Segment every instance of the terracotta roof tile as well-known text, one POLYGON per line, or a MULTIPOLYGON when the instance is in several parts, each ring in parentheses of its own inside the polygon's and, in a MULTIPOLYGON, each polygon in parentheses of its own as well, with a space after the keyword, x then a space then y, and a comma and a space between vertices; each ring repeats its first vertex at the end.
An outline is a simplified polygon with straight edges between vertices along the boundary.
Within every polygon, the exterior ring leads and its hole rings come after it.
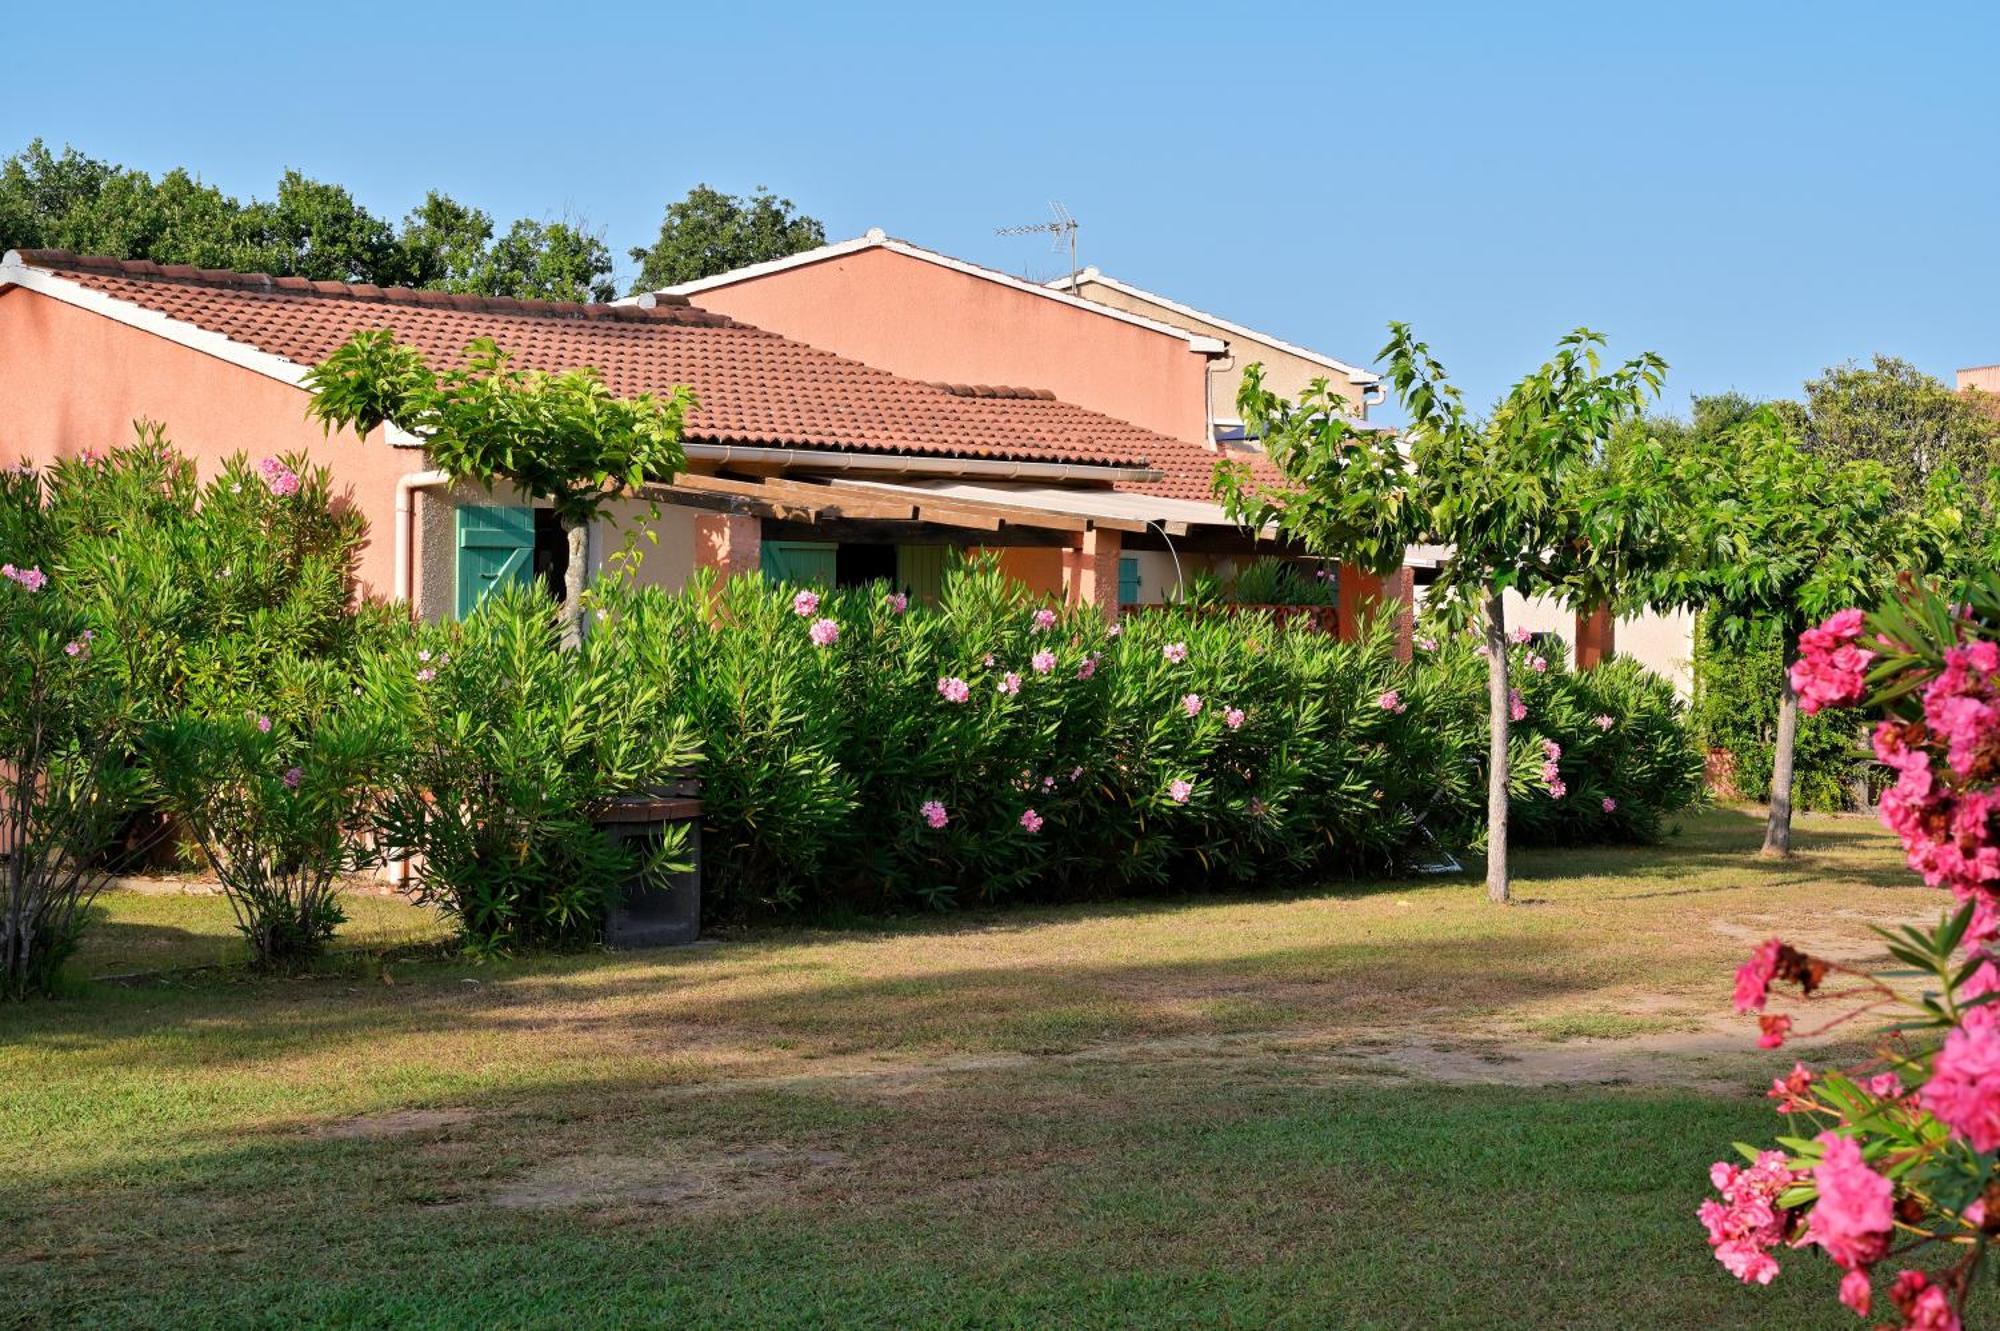
POLYGON ((595 368, 621 396, 688 385, 699 401, 686 426, 689 439, 722 443, 1025 461, 1158 467, 1168 480, 1120 487, 1204 499, 1216 454, 1028 389, 930 385, 893 375, 663 296, 650 307, 534 301, 347 284, 27 250, 23 263, 304 366, 318 363, 356 331, 387 327, 440 367, 460 362, 467 342, 490 336, 527 369, 595 368))

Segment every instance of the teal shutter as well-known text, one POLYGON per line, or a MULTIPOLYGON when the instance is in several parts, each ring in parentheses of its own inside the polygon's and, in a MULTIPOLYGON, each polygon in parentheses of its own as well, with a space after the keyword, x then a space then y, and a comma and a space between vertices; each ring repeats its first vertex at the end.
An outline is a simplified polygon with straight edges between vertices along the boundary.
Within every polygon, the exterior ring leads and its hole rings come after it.
POLYGON ((1118 599, 1121 604, 1138 604, 1140 593, 1140 572, 1138 559, 1133 556, 1121 556, 1119 563, 1119 580, 1118 599))
POLYGON ((768 580, 831 588, 836 582, 836 545, 832 543, 784 541, 766 541, 761 543, 761 571, 768 580))
POLYGON ((532 578, 535 537, 533 509, 526 507, 463 505, 456 509, 456 611, 460 619, 472 613, 493 589, 511 583, 528 584, 532 578))
POLYGON ((949 547, 938 545, 902 545, 897 547, 897 585, 921 604, 936 606, 941 596, 943 576, 949 547))

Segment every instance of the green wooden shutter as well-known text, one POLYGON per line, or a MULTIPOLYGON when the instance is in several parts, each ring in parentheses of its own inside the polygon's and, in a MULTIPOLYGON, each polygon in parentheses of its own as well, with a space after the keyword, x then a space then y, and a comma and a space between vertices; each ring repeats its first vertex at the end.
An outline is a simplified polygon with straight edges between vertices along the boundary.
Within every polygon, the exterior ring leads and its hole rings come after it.
POLYGON ((456 510, 456 607, 459 618, 469 615, 494 588, 511 583, 527 584, 532 578, 535 540, 534 511, 530 507, 461 505, 456 510))
POLYGON ((939 545, 899 545, 897 549, 897 588, 906 591, 921 604, 936 605, 941 596, 943 576, 950 547, 939 545))
POLYGON ((1118 599, 1121 604, 1138 604, 1140 593, 1140 571, 1138 559, 1134 556, 1121 556, 1119 563, 1119 584, 1118 599))
POLYGON ((832 588, 836 583, 837 549, 834 543, 783 541, 766 541, 761 543, 761 571, 766 578, 775 581, 832 588))

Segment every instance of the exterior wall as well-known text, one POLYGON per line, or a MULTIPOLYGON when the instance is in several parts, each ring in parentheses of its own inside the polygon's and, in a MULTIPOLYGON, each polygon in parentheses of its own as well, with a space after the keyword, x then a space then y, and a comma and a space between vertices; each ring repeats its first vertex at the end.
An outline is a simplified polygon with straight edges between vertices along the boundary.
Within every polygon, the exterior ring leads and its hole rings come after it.
POLYGON ((1182 340, 884 248, 871 248, 695 293, 689 298, 698 306, 894 373, 919 380, 1047 389, 1060 399, 1190 442, 1207 443, 1207 357, 1182 340))
POLYGON ((1166 551, 1129 551, 1126 557, 1138 560, 1139 584, 1138 604, 1157 604, 1171 599, 1180 588, 1182 577, 1192 578, 1193 570, 1187 567, 1185 560, 1177 567, 1173 556, 1166 551))
MULTIPOLYGON (((1618 618, 1614 633, 1615 654, 1632 657, 1649 670, 1670 680, 1683 698, 1692 696, 1693 614, 1683 611, 1664 613, 1653 612, 1618 618)), ((1570 666, 1575 667, 1576 628, 1575 615, 1567 604, 1546 596, 1526 600, 1510 590, 1504 597, 1509 630, 1526 626, 1530 631, 1558 634, 1568 646, 1570 666)))
POLYGON ((2000 365, 1961 369, 1956 372, 1956 386, 1958 390, 1976 389, 1983 393, 2000 394, 2000 365))
POLYGON ((35 292, 9 286, 0 290, 0 465, 74 455, 89 447, 103 452, 132 442, 135 418, 162 421, 174 446, 196 464, 203 478, 213 476, 227 457, 240 452, 253 457, 300 451, 333 472, 337 498, 359 511, 369 525, 357 572, 362 596, 386 599, 393 595, 395 485, 400 476, 424 470, 422 450, 391 447, 376 433, 363 442, 346 432, 329 437, 305 416, 305 391, 35 292))
POLYGON ((1285 350, 1245 339, 1239 334, 1097 282, 1082 281, 1077 293, 1089 300, 1220 339, 1229 345, 1229 356, 1211 364, 1212 412, 1216 419, 1228 420, 1237 418, 1236 402, 1245 367, 1254 362, 1264 365, 1264 385, 1280 395, 1294 400, 1315 378, 1328 378, 1331 387, 1349 402, 1353 415, 1365 417, 1362 387, 1348 383, 1344 375, 1285 350))
POLYGON ((637 501, 619 501, 606 510, 612 521, 599 521, 591 530, 591 576, 594 580, 610 567, 608 561, 625 547, 628 535, 634 537, 634 548, 642 555, 634 585, 677 591, 685 586, 695 566, 695 509, 661 504, 658 519, 648 518, 653 506, 637 501), (658 537, 657 542, 649 542, 641 533, 649 527, 658 537))

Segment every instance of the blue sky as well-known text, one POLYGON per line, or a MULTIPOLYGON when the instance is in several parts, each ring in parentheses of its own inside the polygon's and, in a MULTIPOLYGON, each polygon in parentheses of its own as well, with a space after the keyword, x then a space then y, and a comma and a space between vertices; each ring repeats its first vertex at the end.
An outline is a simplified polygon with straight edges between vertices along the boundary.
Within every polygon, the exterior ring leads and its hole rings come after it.
POLYGON ((1010 271, 1056 271, 1045 242, 995 237, 995 226, 1040 220, 1058 198, 1082 221, 1082 258, 1111 274, 1350 360, 1372 360, 1388 319, 1411 320, 1474 400, 1489 399, 1579 323, 1608 332, 1615 354, 1655 348, 1672 363, 1667 404, 1719 389, 1783 395, 1826 364, 1888 351, 1935 373, 2000 360, 1996 145, 2000 147, 2000 6, 1783 4, 1724 5, 875 5, 202 6, 200 10, 36 7, 11 15, 0 124, 8 152, 36 135, 154 171, 183 163, 237 195, 267 194, 284 166, 351 186, 370 208, 398 217, 434 186, 500 217, 582 214, 619 251, 653 237, 664 203, 700 181, 737 192, 764 183, 823 219, 835 238, 873 227, 1010 271))

